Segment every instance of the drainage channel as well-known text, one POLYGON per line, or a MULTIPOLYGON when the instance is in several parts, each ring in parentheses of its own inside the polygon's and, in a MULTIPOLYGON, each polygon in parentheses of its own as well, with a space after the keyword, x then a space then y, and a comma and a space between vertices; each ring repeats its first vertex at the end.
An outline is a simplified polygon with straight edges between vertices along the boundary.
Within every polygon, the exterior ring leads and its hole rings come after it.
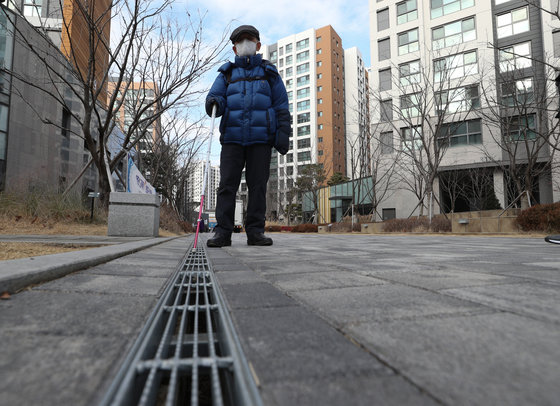
POLYGON ((199 244, 196 250, 191 246, 161 297, 101 403, 103 405, 191 405, 196 406, 263 405, 249 366, 244 356, 223 298, 217 286, 205 249, 199 244))

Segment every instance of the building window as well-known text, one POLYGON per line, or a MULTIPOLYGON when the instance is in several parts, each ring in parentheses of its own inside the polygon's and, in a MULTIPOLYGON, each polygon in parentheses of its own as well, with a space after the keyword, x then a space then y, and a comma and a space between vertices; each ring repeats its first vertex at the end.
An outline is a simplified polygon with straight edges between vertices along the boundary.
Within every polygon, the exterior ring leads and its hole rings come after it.
POLYGON ((322 86, 318 86, 317 88, 317 92, 321 92, 322 90, 322 86))
POLYGON ((311 160, 311 152, 309 151, 306 151, 302 152, 298 152, 297 157, 298 162, 307 161, 311 160))
POLYGON ((475 50, 438 59, 434 61, 434 81, 437 82, 460 78, 478 73, 477 51, 475 50))
POLYGON ((287 44, 285 48, 286 50, 286 54, 291 53, 293 48, 293 44, 287 44))
POLYGON ((318 73, 320 74, 317 74, 317 79, 322 79, 322 73, 318 73))
POLYGON ((533 78, 526 78, 519 80, 503 83, 501 85, 502 94, 501 94, 503 106, 504 105, 511 107, 518 106, 518 107, 525 106, 533 101, 534 92, 533 83, 533 78))
POLYGON ((316 39, 317 42, 320 42, 322 39, 321 35, 320 37, 319 35, 316 39))
POLYGON ((308 112, 309 113, 305 113, 299 114, 297 116, 297 123, 300 124, 305 123, 310 121, 310 113, 308 112))
POLYGON ((286 65, 289 65, 293 63, 293 57, 294 56, 290 55, 286 57, 286 65))
POLYGON ((431 19, 436 18, 445 15, 449 14, 474 6, 474 0, 431 0, 431 19))
POLYGON ((309 47, 309 38, 306 38, 306 39, 296 42, 296 50, 298 51, 303 49, 309 47))
POLYGON ((305 88, 297 90, 297 99, 300 99, 305 98, 310 96, 310 88, 308 87, 306 88, 305 88))
POLYGON ((292 113, 293 113, 293 103, 289 103, 289 112, 292 113))
POLYGON ((512 142, 522 141, 527 140, 533 140, 536 138, 535 125, 535 114, 533 114, 520 116, 510 117, 504 125, 503 133, 507 141, 512 142))
POLYGON ((322 117, 323 116, 323 112, 321 111, 320 111, 316 114, 318 114, 318 117, 322 117))
POLYGON ((391 58, 390 42, 390 38, 388 38, 378 41, 378 60, 381 61, 386 60, 391 58))
POLYGON ((476 108, 480 108, 480 100, 478 84, 462 87, 448 90, 436 93, 436 109, 438 114, 451 113, 451 114, 459 112, 468 111, 476 108))
POLYGON ((299 53, 296 56, 296 62, 302 62, 309 59, 309 52, 307 49, 306 51, 299 53))
POLYGON ((24 0, 23 7, 23 16, 39 17, 41 16, 42 6, 42 0, 24 0))
POLYGON ((528 6, 518 8, 496 16, 497 32, 498 39, 529 31, 529 17, 528 6))
POLYGON ((286 162, 288 163, 292 163, 293 161, 293 155, 294 154, 290 153, 286 155, 286 162))
POLYGON ((379 90, 382 91, 390 90, 392 88, 392 84, 391 69, 389 68, 390 69, 380 70, 379 73, 379 90))
POLYGON ((300 102, 297 103, 297 111, 301 111, 310 109, 310 101, 308 100, 300 102))
POLYGON ((499 50, 499 64, 500 72, 503 72, 527 68, 532 66, 531 55, 531 42, 525 42, 504 48, 499 50))
POLYGON ((482 142, 481 125, 481 120, 478 119, 459 122, 443 124, 437 132, 438 146, 447 146, 451 147, 464 145, 481 144, 482 142))
POLYGON ((283 51, 283 47, 280 47, 279 50, 279 56, 283 56, 284 52, 283 51))
POLYGON ((321 67, 322 65, 322 61, 318 61, 317 63, 317 67, 321 67))
POLYGON ((303 139, 299 139, 297 142, 298 149, 307 148, 311 146, 311 139, 309 138, 305 138, 303 139))
POLYGON ((396 209, 394 208, 383 208, 382 211, 382 220, 385 221, 389 220, 397 218, 396 217, 396 209))
POLYGON ((377 32, 382 31, 389 28, 390 24, 389 23, 389 9, 387 8, 377 12, 377 32))
POLYGON ((318 100, 318 104, 322 104, 323 103, 323 99, 321 98, 319 99, 318 100))
POLYGON ((293 99, 293 91, 288 91, 287 94, 288 99, 291 100, 293 99))
POLYGON ((404 95, 400 97, 400 105, 401 113, 403 117, 415 117, 420 114, 420 110, 421 100, 422 96, 420 92, 404 95))
POLYGON ((318 156, 323 156, 323 150, 318 150, 318 156))
POLYGON ((297 134, 298 138, 300 136, 310 135, 310 126, 308 125, 304 126, 302 126, 297 128, 297 134))
POLYGON ((411 21, 416 20, 418 16, 417 7, 417 0, 406 0, 397 4, 397 24, 402 24, 411 21))
POLYGON ((401 55, 417 51, 419 49, 418 32, 418 28, 402 33, 398 35, 398 54, 401 55))
POLYGON ((381 101, 380 122, 388 122, 393 120, 393 117, 392 100, 391 99, 387 100, 381 101))
POLYGON ((420 73, 420 61, 414 61, 400 65, 399 68, 399 76, 401 85, 406 86, 419 83, 421 78, 420 73))
POLYGON ((318 55, 322 54, 322 49, 317 49, 317 53, 318 55))
POLYGON ((318 130, 322 130, 324 128, 323 124, 319 124, 318 126, 318 130))
POLYGON ((288 88, 293 86, 293 79, 287 79, 286 82, 286 87, 288 88))
MULTIPOLYGON (((286 173, 288 176, 293 175, 293 166, 287 166, 286 169, 286 173)), ((292 161, 293 163, 293 160, 292 161)))
POLYGON ((279 60, 279 66, 281 69, 284 65, 284 60, 283 58, 279 60))
POLYGON ((387 131, 389 132, 383 132, 380 134, 381 154, 390 154, 394 152, 393 143, 393 135, 392 131, 387 131))
POLYGON ((436 50, 456 45, 476 39, 475 21, 474 16, 466 19, 453 22, 440 27, 434 28, 432 31, 432 45, 434 50, 436 50))
POLYGON ((294 68, 290 67, 286 69, 286 75, 287 77, 292 76, 293 76, 293 69, 294 68))
POLYGON ((322 143, 323 141, 323 137, 318 137, 318 143, 322 143))
POLYGON ((553 31, 553 41, 554 53, 554 57, 560 57, 560 30, 556 31, 553 31))
POLYGON ((419 126, 415 126, 413 127, 409 127, 401 129, 402 142, 403 146, 409 150, 419 150, 422 148, 423 142, 422 144, 421 127, 419 126))
POLYGON ((274 63, 277 61, 278 56, 277 51, 272 51, 270 54, 270 60, 273 64, 274 63))
POLYGON ((301 65, 299 65, 297 66, 296 71, 298 75, 300 74, 309 72, 309 63, 305 63, 301 65))

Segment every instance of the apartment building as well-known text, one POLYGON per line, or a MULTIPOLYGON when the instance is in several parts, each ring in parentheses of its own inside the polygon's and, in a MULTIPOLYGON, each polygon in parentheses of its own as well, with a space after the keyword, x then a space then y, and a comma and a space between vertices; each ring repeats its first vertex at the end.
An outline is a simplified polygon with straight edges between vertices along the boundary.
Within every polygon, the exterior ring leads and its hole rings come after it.
MULTIPOLYGON (((265 45, 260 49, 264 57, 276 65, 288 92, 289 106, 292 117, 293 134, 290 144, 290 151, 284 156, 273 153, 268 191, 267 208, 270 217, 280 216, 290 199, 294 184, 299 172, 308 164, 322 164, 328 179, 334 172, 339 172, 346 176, 348 172, 345 111, 347 99, 356 100, 357 106, 363 106, 365 102, 357 101, 367 93, 362 88, 362 94, 358 96, 358 88, 349 90, 345 88, 345 54, 341 38, 331 25, 316 29, 310 29, 281 39, 275 44, 265 45)), ((363 62, 358 50, 354 49, 351 60, 355 83, 365 84, 363 62)), ((245 199, 246 185, 242 180, 241 189, 241 197, 245 199)))
POLYGON ((351 179, 355 179, 371 175, 371 151, 369 129, 369 76, 360 51, 356 46, 348 49, 344 50, 344 77, 345 99, 345 121, 346 143, 346 175, 351 179))
MULTIPOLYGON (((198 206, 195 204, 199 204, 203 192, 202 188, 203 186, 204 174, 206 162, 204 161, 199 161, 194 163, 187 180, 186 193, 186 201, 192 203, 198 211, 198 206)), ((220 166, 211 166, 208 175, 204 206, 204 211, 214 211, 216 207, 217 190, 219 185, 220 175, 220 166)))
POLYGON ((423 180, 418 174, 434 163, 424 157, 423 166, 415 165, 410 155, 425 146, 437 163, 433 191, 434 211, 467 211, 488 208, 473 195, 474 188, 484 189, 483 194, 495 196, 501 207, 520 205, 519 192, 529 187, 531 203, 547 203, 560 198, 555 183, 551 159, 555 151, 543 141, 548 131, 554 131, 556 124, 551 113, 540 115, 536 96, 541 93, 548 102, 558 97, 547 88, 538 89, 537 83, 549 83, 550 74, 542 62, 560 49, 560 33, 555 35, 553 27, 560 27, 559 23, 550 24, 551 18, 537 8, 521 0, 436 0, 426 1, 370 0, 370 42, 372 53, 370 114, 372 139, 380 147, 383 169, 395 172, 391 183, 381 185, 392 189, 378 207, 383 219, 428 213, 429 197, 420 202, 418 184, 423 180), (520 171, 531 165, 535 168, 530 187, 523 184, 515 184, 512 174, 516 164, 520 171), (452 175, 460 179, 454 186, 466 189, 455 196, 448 186, 452 175), (481 186, 480 180, 483 176, 487 185, 481 186))

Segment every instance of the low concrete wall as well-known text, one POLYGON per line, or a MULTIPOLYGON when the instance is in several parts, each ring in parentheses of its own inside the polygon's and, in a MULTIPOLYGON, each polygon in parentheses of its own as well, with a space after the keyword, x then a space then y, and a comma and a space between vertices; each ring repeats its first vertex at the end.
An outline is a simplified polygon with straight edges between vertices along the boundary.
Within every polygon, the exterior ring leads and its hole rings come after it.
POLYGON ((371 223, 361 224, 361 233, 371 234, 378 233, 382 233, 383 231, 383 223, 381 222, 377 222, 375 223, 371 223))
POLYGON ((510 209, 501 214, 503 210, 480 211, 453 213, 451 217, 452 223, 452 233, 510 233, 519 231, 515 221, 521 209, 510 209))
POLYGON ((160 200, 157 195, 116 192, 110 193, 108 222, 108 236, 145 237, 157 237, 159 233, 160 200))

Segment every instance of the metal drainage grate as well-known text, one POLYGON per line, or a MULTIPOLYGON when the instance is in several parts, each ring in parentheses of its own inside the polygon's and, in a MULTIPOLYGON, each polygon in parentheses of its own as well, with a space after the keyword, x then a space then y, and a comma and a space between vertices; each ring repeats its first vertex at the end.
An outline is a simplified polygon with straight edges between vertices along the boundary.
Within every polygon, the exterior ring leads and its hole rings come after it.
POLYGON ((106 405, 221 405, 262 405, 251 371, 244 357, 223 299, 214 281, 214 277, 204 248, 199 245, 195 251, 191 246, 177 271, 173 276, 130 352, 101 404, 106 405))

